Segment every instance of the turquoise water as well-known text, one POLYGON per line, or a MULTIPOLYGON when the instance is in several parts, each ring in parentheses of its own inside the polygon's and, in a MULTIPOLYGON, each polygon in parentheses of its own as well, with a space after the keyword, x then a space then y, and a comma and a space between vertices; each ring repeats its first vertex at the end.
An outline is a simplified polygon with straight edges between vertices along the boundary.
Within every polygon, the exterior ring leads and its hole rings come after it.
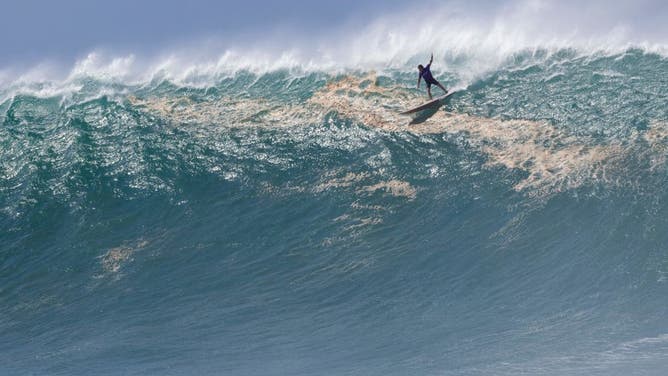
POLYGON ((195 85, 157 78, 134 83, 82 75, 63 83, 47 81, 7 85, 0 90, 0 281, 0 373, 15 375, 180 375, 203 374, 244 375, 662 375, 668 365, 668 237, 667 233, 668 61, 661 55, 635 48, 612 54, 584 53, 569 49, 516 53, 470 81, 454 61, 433 68, 438 80, 460 91, 440 108, 412 119, 396 113, 425 99, 425 92, 414 89, 416 74, 412 65, 375 72, 294 70, 244 71, 209 77, 195 85))

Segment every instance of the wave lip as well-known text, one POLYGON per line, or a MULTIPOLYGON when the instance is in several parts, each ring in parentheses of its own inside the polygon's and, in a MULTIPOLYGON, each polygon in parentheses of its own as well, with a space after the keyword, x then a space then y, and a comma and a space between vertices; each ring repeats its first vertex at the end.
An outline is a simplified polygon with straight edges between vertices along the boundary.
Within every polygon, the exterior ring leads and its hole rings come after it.
POLYGON ((374 19, 344 25, 328 32, 262 33, 267 37, 253 42, 245 39, 235 42, 232 36, 224 43, 208 40, 194 41, 188 46, 172 46, 153 56, 147 56, 139 52, 118 55, 111 50, 94 50, 69 66, 46 62, 33 67, 10 67, 0 70, 0 85, 4 87, 37 82, 68 82, 87 77, 103 80, 139 84, 159 78, 182 84, 210 83, 241 71, 247 71, 257 74, 278 71, 339 73, 354 70, 411 70, 433 52, 438 65, 467 77, 471 80, 504 64, 516 54, 532 51, 557 52, 566 49, 576 50, 580 55, 620 54, 631 48, 639 48, 646 52, 668 56, 668 28, 662 20, 668 18, 668 8, 659 2, 645 1, 630 3, 520 0, 503 2, 493 5, 453 1, 442 4, 428 4, 387 14, 379 13, 374 19))

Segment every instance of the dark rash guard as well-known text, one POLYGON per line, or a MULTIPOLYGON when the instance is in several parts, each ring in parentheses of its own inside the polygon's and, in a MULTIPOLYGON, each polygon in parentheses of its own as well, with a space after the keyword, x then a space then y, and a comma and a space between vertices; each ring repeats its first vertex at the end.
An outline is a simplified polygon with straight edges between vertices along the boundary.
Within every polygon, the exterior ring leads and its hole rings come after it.
POLYGON ((420 78, 424 79, 427 85, 435 84, 438 82, 433 78, 432 74, 430 70, 430 65, 432 64, 428 64, 422 71, 420 74, 420 78))

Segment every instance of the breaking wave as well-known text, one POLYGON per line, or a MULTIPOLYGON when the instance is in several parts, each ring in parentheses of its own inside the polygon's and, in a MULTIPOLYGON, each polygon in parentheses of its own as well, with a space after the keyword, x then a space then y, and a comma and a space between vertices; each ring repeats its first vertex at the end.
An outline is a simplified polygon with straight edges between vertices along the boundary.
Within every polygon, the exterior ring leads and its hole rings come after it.
POLYGON ((0 324, 0 371, 9 374, 248 374, 603 375, 663 375, 668 361, 665 296, 668 291, 667 217, 668 65, 659 36, 638 25, 612 25, 615 14, 632 11, 624 5, 609 9, 607 18, 566 38, 571 17, 579 24, 592 12, 586 5, 578 17, 550 2, 509 3, 469 20, 463 3, 433 10, 433 18, 389 30, 400 15, 384 15, 349 39, 316 47, 311 53, 301 48, 237 52, 232 46, 220 57, 143 59, 92 54, 60 76, 45 65, 22 73, 9 68, 0 75, 0 324), (434 50, 434 76, 456 93, 440 106, 409 117, 398 113, 427 99, 416 87, 416 65, 434 50), (539 20, 554 12, 560 38, 540 30, 539 20), (588 37, 612 28, 618 32, 597 39, 588 37), (434 33, 445 19, 447 34, 434 33))

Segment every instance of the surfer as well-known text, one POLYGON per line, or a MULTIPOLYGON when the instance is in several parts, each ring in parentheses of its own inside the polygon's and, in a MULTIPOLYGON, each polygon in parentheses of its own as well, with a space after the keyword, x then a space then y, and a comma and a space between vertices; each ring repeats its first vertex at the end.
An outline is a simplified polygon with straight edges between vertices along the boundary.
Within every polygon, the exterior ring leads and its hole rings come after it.
POLYGON ((436 85, 440 88, 447 94, 448 90, 433 77, 431 72, 430 67, 433 61, 433 54, 432 54, 429 62, 425 68, 422 64, 418 65, 419 74, 417 86, 418 90, 420 87, 420 83, 421 79, 424 79, 427 86, 427 91, 430 100, 432 99, 431 88, 432 84, 436 85))

